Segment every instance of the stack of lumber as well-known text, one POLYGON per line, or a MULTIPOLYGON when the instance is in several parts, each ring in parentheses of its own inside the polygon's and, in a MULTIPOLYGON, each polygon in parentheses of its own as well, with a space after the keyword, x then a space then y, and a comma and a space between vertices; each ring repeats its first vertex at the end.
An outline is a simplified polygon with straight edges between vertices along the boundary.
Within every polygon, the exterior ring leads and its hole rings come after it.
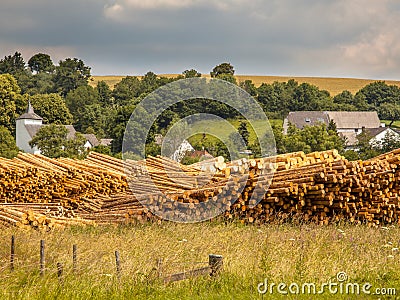
POLYGON ((285 221, 297 218, 303 221, 312 221, 322 224, 343 220, 357 223, 366 222, 372 225, 399 222, 400 212, 400 149, 367 161, 348 161, 342 157, 335 151, 316 152, 305 155, 301 152, 291 156, 284 155, 276 157, 275 172, 272 176, 259 171, 259 163, 267 161, 263 159, 257 160, 257 167, 250 167, 250 175, 254 174, 247 182, 243 192, 238 200, 226 214, 227 218, 238 218, 246 222, 262 222, 285 221))
POLYGON ((0 204, 0 223, 4 225, 13 225, 25 229, 36 229, 45 232, 53 228, 59 228, 68 225, 94 225, 94 222, 78 218, 65 211, 63 207, 57 204, 53 205, 33 204, 4 204, 0 204))
POLYGON ((290 220, 311 221, 321 224, 346 220, 355 223, 367 223, 373 225, 393 223, 400 223, 400 148, 366 161, 348 161, 335 150, 308 153, 298 152, 257 159, 242 159, 226 162, 220 157, 187 166, 182 165, 168 158, 157 156, 140 161, 122 160, 92 151, 84 161, 64 158, 52 159, 43 156, 20 153, 15 159, 0 159, 0 224, 13 225, 25 228, 34 228, 44 231, 69 224, 95 224, 122 223, 136 221, 158 220, 160 215, 167 219, 202 220, 222 212, 227 219, 238 219, 245 223, 282 222, 290 220))

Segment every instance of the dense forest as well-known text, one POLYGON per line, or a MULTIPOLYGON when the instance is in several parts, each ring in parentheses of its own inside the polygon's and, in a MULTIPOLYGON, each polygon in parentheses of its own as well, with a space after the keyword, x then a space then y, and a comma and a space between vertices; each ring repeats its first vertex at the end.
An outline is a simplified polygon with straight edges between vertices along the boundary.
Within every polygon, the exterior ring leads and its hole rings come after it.
MULTIPOLYGON (((0 156, 13 157, 18 153, 15 143, 15 120, 25 110, 29 98, 38 115, 42 116, 46 124, 73 124, 77 131, 84 133, 93 133, 99 138, 113 138, 112 148, 100 147, 95 150, 115 155, 120 155, 125 128, 131 114, 139 102, 157 88, 174 81, 185 78, 200 77, 200 73, 193 69, 184 70, 181 75, 171 78, 160 76, 150 71, 140 77, 128 76, 124 78, 112 89, 102 80, 94 88, 89 84, 91 77, 91 68, 78 58, 66 58, 55 65, 48 54, 40 53, 33 55, 26 63, 21 53, 17 52, 0 60, 0 156)), ((382 81, 378 81, 367 85, 353 95, 347 90, 333 97, 326 91, 307 83, 300 84, 294 80, 269 84, 264 83, 256 87, 250 79, 239 83, 234 76, 234 67, 229 63, 220 63, 210 72, 210 76, 238 85, 256 99, 270 119, 283 119, 289 111, 308 110, 334 110, 357 111, 376 110, 380 118, 393 122, 400 118, 400 88, 382 81)), ((175 104, 162 114, 153 125, 146 142, 146 154, 157 155, 160 150, 154 139, 157 133, 165 134, 175 121, 195 113, 211 113, 230 120, 241 120, 242 116, 235 110, 220 102, 204 99, 196 99, 175 104)), ((334 148, 343 151, 344 141, 339 138, 334 127, 322 125, 302 130, 291 128, 287 136, 282 135, 281 123, 277 122, 273 126, 278 152, 302 150, 306 152, 334 148)), ((221 141, 212 141, 205 138, 194 145, 198 149, 205 148, 214 155, 228 155, 221 141)), ((361 139, 359 143, 363 152, 346 154, 357 159, 360 155, 369 156, 379 153, 379 149, 374 149, 361 139)), ((64 142, 63 134, 55 126, 40 136, 52 134, 59 137, 59 146, 64 142)), ((259 155, 257 141, 251 141, 247 138, 246 142, 255 155, 259 155)), ((248 135, 249 130, 245 121, 239 121, 242 136, 248 135)), ((53 156, 73 156, 74 151, 56 151, 53 156)), ((393 141, 389 141, 389 148, 399 146, 393 141)))

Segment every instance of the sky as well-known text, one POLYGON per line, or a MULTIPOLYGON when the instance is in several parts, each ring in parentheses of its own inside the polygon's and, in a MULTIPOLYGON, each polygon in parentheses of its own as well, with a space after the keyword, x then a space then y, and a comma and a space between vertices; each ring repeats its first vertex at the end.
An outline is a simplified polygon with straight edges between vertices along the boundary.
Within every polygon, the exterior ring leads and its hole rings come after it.
POLYGON ((67 1, 53 0, 2 0, 0 6, 0 57, 20 51, 26 61, 36 53, 48 53, 55 63, 68 57, 78 57, 92 68, 92 75, 141 75, 151 70, 157 74, 178 73, 193 68, 202 73, 209 73, 218 63, 229 62, 234 66, 236 74, 335 77, 345 77, 400 80, 400 1, 394 0, 181 0, 71 0, 67 1))

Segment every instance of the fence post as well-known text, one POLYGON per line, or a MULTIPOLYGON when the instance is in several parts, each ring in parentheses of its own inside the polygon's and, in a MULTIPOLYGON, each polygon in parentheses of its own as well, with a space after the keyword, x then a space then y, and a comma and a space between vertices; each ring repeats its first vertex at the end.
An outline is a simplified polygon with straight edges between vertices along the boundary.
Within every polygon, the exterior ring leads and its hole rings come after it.
POLYGON ((210 254, 209 257, 209 265, 211 269, 211 273, 210 274, 211 276, 215 276, 221 271, 223 264, 223 256, 221 255, 210 254))
POLYGON ((11 245, 10 262, 10 270, 13 271, 14 271, 14 265, 15 249, 15 237, 16 236, 12 235, 11 240, 11 245))
POLYGON ((73 244, 73 258, 72 256, 73 260, 73 273, 76 273, 77 269, 77 245, 75 244, 73 244))
POLYGON ((45 251, 44 253, 45 247, 45 242, 44 240, 40 240, 40 275, 42 276, 44 275, 45 261, 45 251))
POLYGON ((160 259, 157 259, 157 275, 160 279, 162 276, 162 258, 158 258, 160 259))
POLYGON ((115 252, 116 268, 117 276, 119 279, 121 271, 120 262, 120 255, 118 250, 116 250, 115 252))
POLYGON ((59 280, 60 283, 63 283, 63 277, 62 279, 63 273, 63 267, 62 263, 58 262, 57 265, 57 276, 59 280))

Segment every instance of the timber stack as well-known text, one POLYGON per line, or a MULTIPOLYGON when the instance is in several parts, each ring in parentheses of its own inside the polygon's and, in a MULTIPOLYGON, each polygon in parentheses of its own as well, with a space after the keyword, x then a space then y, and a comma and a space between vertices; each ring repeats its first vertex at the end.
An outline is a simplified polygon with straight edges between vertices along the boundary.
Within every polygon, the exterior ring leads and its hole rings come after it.
POLYGON ((182 165, 168 158, 157 156, 140 161, 122 160, 92 151, 84 161, 65 158, 52 159, 39 155, 21 153, 14 159, 0 159, 0 223, 7 226, 12 225, 46 231, 71 224, 96 224, 121 223, 136 221, 160 221, 158 214, 170 219, 183 214, 198 220, 210 217, 209 205, 222 212, 228 220, 239 220, 245 223, 283 222, 293 220, 326 224, 343 220, 355 223, 365 223, 372 225, 400 223, 400 148, 366 161, 348 161, 335 150, 308 153, 298 152, 256 159, 243 159, 227 162, 221 157, 187 166, 182 165))

